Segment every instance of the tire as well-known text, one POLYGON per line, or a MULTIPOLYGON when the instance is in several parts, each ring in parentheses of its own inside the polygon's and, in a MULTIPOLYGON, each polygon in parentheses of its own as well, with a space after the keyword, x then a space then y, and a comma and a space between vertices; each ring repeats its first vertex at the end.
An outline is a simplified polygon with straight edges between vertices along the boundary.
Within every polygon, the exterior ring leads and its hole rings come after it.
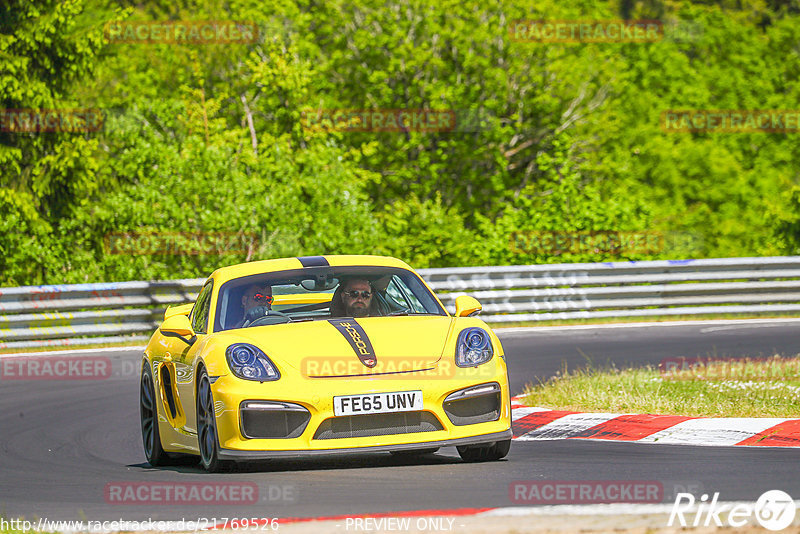
POLYGON ((140 417, 143 443, 145 455, 149 464, 155 467, 171 464, 171 459, 164 450, 161 442, 159 430, 157 400, 152 373, 149 362, 145 363, 140 380, 140 417))
POLYGON ((457 451, 464 462, 472 462, 495 461, 504 458, 508 453, 510 449, 511 440, 509 439, 486 445, 468 446, 458 446, 457 451))
POLYGON ((218 472, 228 465, 219 458, 219 444, 216 426, 214 401, 207 372, 203 367, 199 373, 197 395, 197 427, 198 447, 200 452, 201 462, 204 469, 209 472, 218 472))
POLYGON ((403 458, 407 458, 414 457, 436 453, 439 449, 439 447, 430 447, 432 448, 417 449, 407 450, 403 450, 389 451, 393 456, 403 458))

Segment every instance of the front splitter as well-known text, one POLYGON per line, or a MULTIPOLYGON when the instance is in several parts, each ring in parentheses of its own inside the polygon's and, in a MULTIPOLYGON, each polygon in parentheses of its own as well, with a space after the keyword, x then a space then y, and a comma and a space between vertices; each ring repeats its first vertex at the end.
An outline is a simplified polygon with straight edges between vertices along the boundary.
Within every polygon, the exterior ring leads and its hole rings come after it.
POLYGON ((246 461, 251 460, 286 459, 316 457, 347 454, 353 454, 410 450, 438 447, 486 444, 512 438, 512 430, 463 438, 406 444, 334 449, 295 450, 281 451, 246 451, 223 449, 219 449, 219 459, 224 460, 246 461))

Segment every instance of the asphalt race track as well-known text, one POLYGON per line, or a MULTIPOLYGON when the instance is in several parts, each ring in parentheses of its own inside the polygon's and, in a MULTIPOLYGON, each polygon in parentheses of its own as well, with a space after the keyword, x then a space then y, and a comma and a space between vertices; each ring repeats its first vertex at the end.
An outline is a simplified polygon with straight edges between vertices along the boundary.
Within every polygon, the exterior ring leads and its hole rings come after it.
MULTIPOLYGON (((147 466, 142 451, 138 410, 138 351, 108 353, 115 371, 109 379, 85 381, 15 380, 0 379, 0 516, 9 517, 104 520, 183 519, 237 517, 307 517, 399 511, 514 506, 508 490, 514 481, 558 481, 579 480, 658 481, 664 486, 664 502, 672 502, 673 491, 720 492, 719 501, 754 500, 767 489, 782 489, 797 499, 800 493, 800 448, 701 447, 589 441, 516 442, 505 461, 479 464, 462 464, 454 448, 442 449, 438 454, 409 461, 382 454, 309 461, 282 461, 246 466, 229 473, 208 475, 192 462, 174 468, 156 469, 147 466), (215 505, 179 503, 172 499, 134 504, 114 504, 107 494, 108 486, 142 483, 244 483, 258 486, 256 502, 223 502, 215 505)), ((777 352, 788 356, 800 352, 799 322, 664 326, 640 328, 548 329, 500 333, 509 361, 513 393, 519 393, 527 381, 545 379, 560 369, 564 360, 571 368, 585 363, 627 365, 657 364, 663 358, 679 356, 767 356, 777 352)))

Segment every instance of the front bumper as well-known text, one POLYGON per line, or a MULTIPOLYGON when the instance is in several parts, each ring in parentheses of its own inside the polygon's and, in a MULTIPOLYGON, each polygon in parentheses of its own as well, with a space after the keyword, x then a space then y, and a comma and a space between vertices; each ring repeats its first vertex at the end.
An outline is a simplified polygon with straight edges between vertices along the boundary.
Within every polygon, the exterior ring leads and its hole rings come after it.
MULTIPOLYGON (((360 377, 295 379, 285 376, 278 381, 261 383, 242 380, 230 375, 221 376, 212 385, 221 458, 239 460, 304 457, 328 454, 397 451, 432 447, 455 446, 489 443, 511 438, 511 421, 510 398, 505 362, 498 357, 476 368, 462 369, 443 378, 434 371, 360 377), (354 435, 350 437, 332 437, 325 429, 343 420, 334 416, 333 401, 334 396, 420 390, 424 393, 422 411, 405 413, 422 415, 424 419, 435 422, 434 429, 429 426, 425 431, 394 431, 390 434, 378 430, 377 435, 354 435), (245 438, 240 410, 241 403, 248 401, 283 402, 302 407, 309 412, 308 422, 300 434, 279 438, 245 438), (453 393, 484 384, 499 384, 496 418, 471 424, 453 415, 452 405, 446 410, 445 399, 453 393)), ((360 415, 351 418, 368 418, 360 415)))
POLYGON ((342 454, 354 454, 411 450, 423 448, 487 444, 512 438, 512 432, 510 429, 506 431, 464 438, 418 443, 360 447, 354 447, 342 449, 329 449, 270 451, 249 451, 222 449, 218 452, 221 460, 247 460, 289 459, 342 454))

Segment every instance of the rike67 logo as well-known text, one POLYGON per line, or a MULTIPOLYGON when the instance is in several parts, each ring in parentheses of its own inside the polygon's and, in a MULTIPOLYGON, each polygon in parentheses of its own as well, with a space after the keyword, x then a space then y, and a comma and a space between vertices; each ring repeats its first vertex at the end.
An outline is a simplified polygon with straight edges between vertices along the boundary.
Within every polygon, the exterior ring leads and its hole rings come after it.
POLYGON ((706 493, 701 496, 698 503, 693 495, 689 493, 678 493, 668 521, 668 526, 674 526, 676 518, 680 527, 695 526, 711 526, 712 521, 718 527, 724 526, 722 517, 726 517, 728 526, 735 527, 743 527, 753 518, 761 527, 773 531, 780 531, 793 523, 796 513, 796 505, 794 501, 787 493, 780 490, 771 490, 762 494, 754 505, 749 503, 718 503, 719 492, 714 493, 710 502, 706 493))

